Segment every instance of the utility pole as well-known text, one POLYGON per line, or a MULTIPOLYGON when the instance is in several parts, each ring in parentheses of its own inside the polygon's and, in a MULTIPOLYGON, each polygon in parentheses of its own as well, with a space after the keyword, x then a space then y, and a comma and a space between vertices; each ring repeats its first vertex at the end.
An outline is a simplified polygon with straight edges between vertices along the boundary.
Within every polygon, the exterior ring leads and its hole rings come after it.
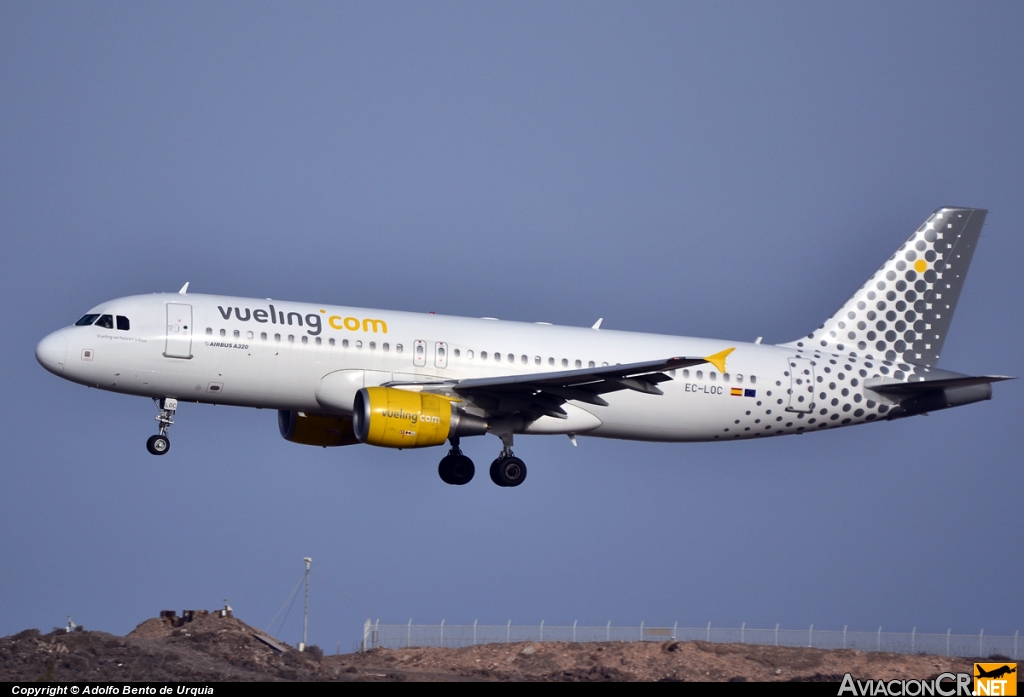
POLYGON ((305 578, 305 595, 304 608, 303 631, 303 639, 299 646, 299 651, 303 653, 307 643, 308 621, 308 609, 309 587, 309 582, 310 568, 312 560, 310 557, 305 557, 304 561, 306 565, 305 578))

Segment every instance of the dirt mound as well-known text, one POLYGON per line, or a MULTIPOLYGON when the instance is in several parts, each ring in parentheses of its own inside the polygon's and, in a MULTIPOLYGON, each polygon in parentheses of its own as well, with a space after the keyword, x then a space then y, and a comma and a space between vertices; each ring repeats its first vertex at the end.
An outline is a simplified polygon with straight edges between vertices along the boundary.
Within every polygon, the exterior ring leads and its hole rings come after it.
POLYGON ((943 672, 969 672, 973 666, 968 660, 935 656, 874 653, 747 645, 671 641, 660 644, 648 642, 494 644, 460 649, 379 649, 347 658, 363 674, 374 667, 396 679, 416 679, 421 672, 469 679, 527 681, 818 681, 839 682, 847 671, 861 679, 922 678, 933 677, 943 672))
POLYGON ((318 650, 301 653, 280 644, 282 652, 256 637, 261 636, 277 644, 263 633, 236 619, 212 615, 177 627, 161 619, 147 620, 126 636, 120 637, 100 632, 56 630, 45 635, 36 630, 29 630, 0 640, 0 681, 53 680, 130 681, 240 681, 263 680, 315 680, 334 679, 318 650))
POLYGON ((235 618, 214 614, 181 623, 162 618, 146 620, 124 638, 100 632, 56 630, 44 635, 34 629, 0 639, 0 681, 58 680, 63 681, 436 681, 839 681, 847 671, 860 679, 929 678, 943 672, 971 672, 972 663, 964 659, 924 655, 909 655, 697 642, 520 643, 483 645, 458 649, 427 648, 383 649, 338 656, 326 656, 315 646, 301 653, 235 618))

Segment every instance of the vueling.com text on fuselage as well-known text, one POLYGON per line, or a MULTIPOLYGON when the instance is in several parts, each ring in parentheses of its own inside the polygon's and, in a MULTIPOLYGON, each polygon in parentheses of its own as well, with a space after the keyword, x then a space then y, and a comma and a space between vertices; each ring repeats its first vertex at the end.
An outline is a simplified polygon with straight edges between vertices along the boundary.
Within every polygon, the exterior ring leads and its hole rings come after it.
POLYGON ((255 309, 217 306, 222 318, 228 321, 233 315, 238 321, 251 322, 307 327, 306 333, 314 337, 321 333, 323 326, 321 315, 325 315, 326 323, 333 329, 344 331, 356 331, 388 334, 387 323, 381 319, 349 317, 334 315, 327 316, 327 311, 322 309, 317 313, 303 313, 292 311, 277 310, 272 304, 265 309, 261 308, 255 309))

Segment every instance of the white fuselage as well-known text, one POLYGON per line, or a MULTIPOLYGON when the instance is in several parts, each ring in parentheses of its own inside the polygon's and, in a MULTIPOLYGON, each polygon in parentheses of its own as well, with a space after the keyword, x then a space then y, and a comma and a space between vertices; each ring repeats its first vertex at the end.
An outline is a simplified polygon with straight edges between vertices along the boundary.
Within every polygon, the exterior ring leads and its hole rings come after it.
POLYGON ((47 369, 71 381, 114 392, 184 401, 286 410, 325 411, 316 394, 325 375, 342 370, 364 371, 365 386, 387 383, 478 378, 559 371, 687 356, 707 356, 734 346, 723 373, 708 364, 668 372, 673 379, 660 384, 663 396, 624 390, 604 395, 608 407, 569 401, 567 420, 545 416, 518 429, 527 433, 567 433, 612 438, 657 441, 708 441, 794 433, 874 420, 889 408, 869 400, 863 389, 864 378, 893 374, 902 380, 897 364, 785 347, 694 338, 268 300, 193 294, 155 294, 121 298, 95 306, 89 313, 127 318, 129 329, 74 325, 55 332, 41 342, 36 354, 47 369), (803 375, 799 392, 814 387, 805 404, 796 404, 792 392, 797 372, 803 375), (807 372, 790 370, 795 357, 807 372))

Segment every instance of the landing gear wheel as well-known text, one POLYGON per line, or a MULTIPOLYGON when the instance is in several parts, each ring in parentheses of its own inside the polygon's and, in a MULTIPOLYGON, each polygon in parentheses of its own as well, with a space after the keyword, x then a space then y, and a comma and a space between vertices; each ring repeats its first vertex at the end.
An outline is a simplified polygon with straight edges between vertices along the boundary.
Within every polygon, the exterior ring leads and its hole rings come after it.
POLYGON ((475 473, 475 467, 471 459, 463 455, 448 455, 442 459, 439 464, 438 471, 440 478, 446 483, 452 485, 465 485, 471 481, 475 473))
POLYGON ((500 457, 492 463, 490 470, 492 481, 500 486, 507 487, 517 487, 525 481, 527 470, 525 463, 517 457, 513 456, 500 457))
POLYGON ((169 439, 163 435, 152 435, 147 441, 146 447, 149 452, 154 455, 162 455, 167 453, 170 447, 169 439))
POLYGON ((490 466, 489 473, 493 483, 502 487, 506 486, 501 479, 498 470, 503 458, 501 457, 495 459, 490 466))

